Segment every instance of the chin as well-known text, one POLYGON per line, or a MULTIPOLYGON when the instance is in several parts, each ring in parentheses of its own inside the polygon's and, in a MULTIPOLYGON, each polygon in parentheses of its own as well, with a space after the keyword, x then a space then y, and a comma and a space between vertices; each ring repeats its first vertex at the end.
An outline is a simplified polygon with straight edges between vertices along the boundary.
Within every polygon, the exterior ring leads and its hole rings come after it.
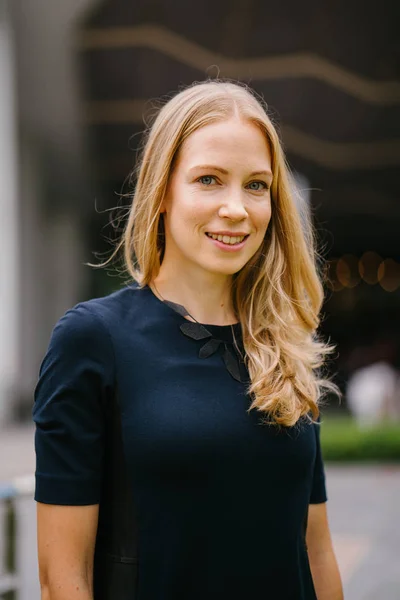
POLYGON ((231 265, 225 264, 218 265, 215 260, 209 264, 200 265, 208 271, 218 274, 227 276, 231 276, 237 273, 247 264, 242 261, 235 263, 232 261, 231 265))

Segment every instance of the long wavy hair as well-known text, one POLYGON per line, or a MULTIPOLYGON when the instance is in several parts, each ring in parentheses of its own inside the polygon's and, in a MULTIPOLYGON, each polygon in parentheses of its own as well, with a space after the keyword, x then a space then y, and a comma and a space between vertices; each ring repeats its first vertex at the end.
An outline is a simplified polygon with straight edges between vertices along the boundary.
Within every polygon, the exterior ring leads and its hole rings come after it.
POLYGON ((158 112, 144 135, 141 151, 133 176, 136 181, 128 219, 122 236, 110 260, 122 249, 126 269, 131 277, 142 287, 149 285, 158 274, 164 253, 165 238, 160 209, 176 159, 183 143, 193 132, 206 125, 236 117, 256 125, 263 134, 271 150, 273 179, 271 190, 272 216, 262 245, 245 266, 233 276, 231 291, 234 310, 242 326, 245 361, 250 377, 248 392, 252 400, 249 410, 256 409, 265 414, 266 422, 292 427, 304 415, 316 417, 320 414, 318 406, 328 390, 337 393, 337 387, 329 379, 322 376, 325 357, 334 350, 317 337, 319 316, 323 300, 323 289, 317 266, 318 257, 314 235, 310 220, 304 215, 300 216, 296 201, 293 183, 278 134, 269 116, 265 102, 245 85, 222 80, 210 80, 191 85, 167 101, 158 112))

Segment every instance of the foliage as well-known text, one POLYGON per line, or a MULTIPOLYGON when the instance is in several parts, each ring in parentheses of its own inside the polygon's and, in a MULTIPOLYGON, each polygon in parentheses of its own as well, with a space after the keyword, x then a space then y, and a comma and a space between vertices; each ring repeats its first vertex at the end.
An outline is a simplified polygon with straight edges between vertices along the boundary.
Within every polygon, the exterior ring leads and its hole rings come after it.
POLYGON ((321 443, 324 461, 347 462, 400 462, 400 422, 383 422, 377 425, 365 426, 358 425, 353 419, 322 416, 321 435, 321 443))

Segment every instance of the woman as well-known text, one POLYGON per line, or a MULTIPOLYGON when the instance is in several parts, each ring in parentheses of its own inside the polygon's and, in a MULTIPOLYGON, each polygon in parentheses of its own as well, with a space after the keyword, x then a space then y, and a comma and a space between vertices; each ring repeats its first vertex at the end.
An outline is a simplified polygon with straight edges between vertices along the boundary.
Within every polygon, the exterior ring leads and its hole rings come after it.
POLYGON ((194 600, 198 599, 341 600, 342 590, 326 517, 326 494, 319 438, 318 403, 324 388, 334 387, 316 374, 330 348, 315 338, 323 292, 315 268, 312 238, 303 231, 294 203, 288 173, 278 136, 261 103, 243 86, 221 81, 206 81, 180 92, 162 108, 147 135, 137 174, 137 184, 128 222, 121 243, 132 282, 108 297, 80 303, 65 314, 55 328, 41 368, 35 396, 39 565, 44 600, 126 600, 194 600))

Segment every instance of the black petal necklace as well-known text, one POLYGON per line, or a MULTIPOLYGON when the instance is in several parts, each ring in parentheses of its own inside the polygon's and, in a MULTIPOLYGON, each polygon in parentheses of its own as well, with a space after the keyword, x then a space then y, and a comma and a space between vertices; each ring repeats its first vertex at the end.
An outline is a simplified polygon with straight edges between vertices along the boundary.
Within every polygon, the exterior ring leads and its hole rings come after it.
MULTIPOLYGON (((233 341, 228 341, 217 338, 202 324, 197 321, 187 310, 184 306, 164 299, 153 281, 153 285, 163 303, 185 318, 190 317, 194 322, 186 321, 180 325, 180 329, 184 335, 197 341, 202 340, 207 340, 201 347, 199 351, 199 358, 204 359, 210 357, 223 345, 222 357, 226 367, 231 376, 237 381, 241 382, 245 382, 245 376, 241 376, 241 362, 244 370, 244 364, 241 356, 233 341)), ((234 341, 235 338, 233 327, 231 324, 232 337, 234 341)))

